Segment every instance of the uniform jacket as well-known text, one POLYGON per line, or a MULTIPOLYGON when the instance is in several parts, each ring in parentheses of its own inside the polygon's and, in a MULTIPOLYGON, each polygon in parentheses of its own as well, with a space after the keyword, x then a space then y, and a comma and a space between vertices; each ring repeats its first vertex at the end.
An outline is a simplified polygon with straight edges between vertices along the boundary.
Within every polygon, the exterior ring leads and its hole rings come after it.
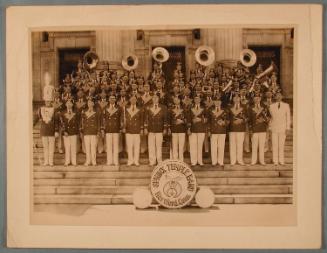
POLYGON ((206 126, 207 117, 205 108, 204 108, 201 106, 200 105, 198 109, 194 106, 190 108, 188 112, 188 128, 190 128, 192 133, 205 133, 207 124, 206 126))
POLYGON ((271 104, 269 109, 271 116, 271 128, 272 132, 279 133, 285 132, 286 130, 290 129, 291 125, 291 120, 290 109, 289 104, 282 102, 280 102, 280 107, 278 102, 274 102, 276 103, 271 104))
POLYGON ((96 135, 100 132, 101 122, 101 116, 99 112, 94 110, 93 112, 89 112, 88 110, 84 110, 81 116, 81 130, 84 135, 96 135))
POLYGON ((141 98, 140 102, 141 100, 141 105, 144 107, 146 107, 150 105, 151 105, 152 101, 152 95, 149 91, 148 93, 141 94, 143 95, 139 98, 141 98))
POLYGON ((63 111, 60 116, 61 116, 60 119, 62 130, 63 132, 68 134, 69 136, 73 135, 77 135, 79 134, 80 126, 80 113, 72 111, 71 113, 68 113, 67 109, 66 111, 63 111))
POLYGON ((246 130, 246 124, 248 115, 247 107, 241 104, 238 110, 233 106, 232 105, 229 109, 229 114, 230 128, 230 132, 245 132, 246 130), (239 123, 237 123, 238 118, 239 119, 242 121, 239 123))
POLYGON ((141 134, 139 133, 143 130, 144 120, 144 112, 142 108, 138 107, 137 106, 133 112, 131 105, 129 107, 125 109, 125 112, 123 116, 124 118, 124 124, 126 129, 126 133, 133 134, 141 134))
POLYGON ((56 131, 57 133, 59 129, 59 119, 58 115, 55 111, 54 107, 48 107, 44 106, 40 108, 39 112, 39 116, 41 120, 41 125, 40 132, 41 136, 54 136, 56 131))
POLYGON ((112 107, 108 106, 103 112, 102 117, 102 127, 105 131, 107 133, 119 133, 121 129, 122 123, 122 109, 117 106, 112 107))
POLYGON ((174 107, 169 110, 169 116, 168 124, 172 133, 185 133, 187 128, 187 117, 186 112, 181 106, 178 108, 174 107))
POLYGON ((158 104, 158 106, 156 110, 154 104, 146 108, 145 113, 145 117, 144 124, 146 129, 147 127, 148 132, 157 133, 162 133, 165 128, 167 128, 168 124, 168 113, 166 105, 158 104))
POLYGON ((227 129, 228 125, 228 112, 224 109, 222 108, 218 109, 215 107, 213 107, 209 110, 208 115, 208 131, 212 134, 226 134, 227 129))
POLYGON ((259 109, 258 107, 257 109, 256 106, 252 106, 249 110, 249 126, 253 133, 264 132, 268 131, 267 130, 270 118, 270 116, 269 109, 265 106, 260 105, 259 109))

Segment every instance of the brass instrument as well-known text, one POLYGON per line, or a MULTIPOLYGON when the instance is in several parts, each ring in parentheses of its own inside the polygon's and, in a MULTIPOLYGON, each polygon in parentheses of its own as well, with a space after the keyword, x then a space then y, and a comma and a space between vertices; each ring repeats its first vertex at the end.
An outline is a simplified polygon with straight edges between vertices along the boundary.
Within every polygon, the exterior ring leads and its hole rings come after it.
POLYGON ((201 46, 196 50, 195 54, 195 58, 198 63, 203 66, 207 66, 211 65, 214 62, 215 58, 215 53, 213 49, 211 47, 207 46, 201 46))
POLYGON ((153 49, 152 53, 152 57, 156 62, 161 63, 166 62, 169 58, 169 53, 165 48, 161 47, 157 47, 153 49))
POLYGON ((122 59, 122 66, 125 70, 130 71, 136 69, 138 65, 138 57, 136 55, 132 54, 127 56, 122 59))
POLYGON ((89 51, 85 53, 83 57, 83 65, 86 70, 91 70, 96 68, 99 61, 99 57, 98 56, 95 52, 91 51, 89 51))
POLYGON ((256 62, 257 61, 257 57, 254 51, 250 49, 245 49, 240 52, 240 61, 245 67, 249 67, 253 66, 256 62))

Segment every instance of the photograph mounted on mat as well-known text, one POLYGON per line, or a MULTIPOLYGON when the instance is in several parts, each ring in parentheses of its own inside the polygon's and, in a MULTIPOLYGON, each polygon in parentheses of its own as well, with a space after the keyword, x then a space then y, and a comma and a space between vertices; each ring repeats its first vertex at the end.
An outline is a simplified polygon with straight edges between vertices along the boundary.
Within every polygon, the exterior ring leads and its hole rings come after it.
MULTIPOLYGON (((19 51, 16 44, 7 42, 10 52, 19 52, 21 63, 8 53, 8 142, 20 159, 15 159, 8 152, 8 193, 9 227, 16 228, 18 209, 24 213, 24 226, 38 234, 41 228, 50 229, 44 234, 59 232, 64 238, 62 247, 134 248, 290 248, 302 245, 317 245, 319 240, 313 235, 307 235, 307 242, 295 239, 306 230, 318 233, 319 208, 315 210, 315 222, 308 224, 303 220, 314 206, 319 207, 321 168, 321 141, 320 137, 321 107, 320 76, 309 71, 321 69, 319 40, 306 37, 303 32, 319 39, 320 32, 302 23, 319 24, 319 8, 297 5, 297 14, 289 15, 283 14, 277 19, 263 6, 222 6, 159 6, 94 6, 87 10, 91 20, 86 21, 79 16, 83 11, 74 7, 35 7, 23 13, 24 7, 12 9, 8 16, 8 39, 16 39, 23 46, 19 51), (38 16, 47 11, 60 13, 57 19, 51 14, 44 24, 27 15, 38 16), (19 202, 14 192, 18 191, 17 185, 21 186, 25 201, 19 202), (84 236, 80 243, 71 241, 72 231, 84 236), (68 10, 74 23, 61 23, 68 10), (27 25, 26 40, 16 34, 27 25), (204 20, 194 14, 200 9, 208 14, 204 20), (255 235, 262 244, 251 242, 250 235, 255 235), (304 205, 304 198, 310 198, 314 205, 304 205), (17 22, 17 15, 25 17, 26 22, 17 22), (177 234, 166 234, 173 227, 177 234), (307 15, 308 8, 317 15, 307 15), (20 93, 13 91, 20 83, 20 93), (286 243, 284 234, 291 234, 286 243), (15 75, 13 70, 19 70, 20 75, 15 75), (104 237, 111 240, 100 243, 104 237), (182 8, 184 19, 180 20, 182 8)), ((55 247, 51 235, 45 242, 36 242, 34 236, 24 237, 24 230, 14 231, 20 245, 55 247)), ((285 7, 272 5, 268 9, 279 12, 285 7)), ((16 238, 10 237, 10 245, 15 246, 16 238)))

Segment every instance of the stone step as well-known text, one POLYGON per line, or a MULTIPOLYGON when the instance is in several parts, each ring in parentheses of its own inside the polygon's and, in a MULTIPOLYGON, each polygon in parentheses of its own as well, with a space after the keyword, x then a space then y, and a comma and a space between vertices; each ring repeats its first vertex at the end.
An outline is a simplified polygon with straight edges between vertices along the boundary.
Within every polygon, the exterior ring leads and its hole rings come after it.
MULTIPOLYGON (((121 166, 110 166, 106 165, 88 166, 81 165, 75 166, 63 166, 57 165, 59 166, 33 166, 34 172, 43 172, 47 171, 52 172, 108 172, 112 171, 131 172, 149 171, 151 172, 154 168, 154 166, 147 165, 137 166, 119 165, 121 166)), ((281 171, 292 171, 293 167, 292 164, 280 165, 267 164, 263 166, 258 164, 254 165, 231 165, 226 164, 224 167, 217 166, 213 166, 209 164, 202 166, 193 166, 191 167, 193 171, 231 171, 229 170, 236 171, 281 171)))
MULTIPOLYGON (((123 178, 119 179, 105 178, 54 178, 48 179, 41 178, 43 179, 34 179, 34 186, 98 186, 148 186, 150 183, 150 179, 140 178, 123 178)), ((226 185, 287 185, 292 184, 292 178, 268 177, 256 178, 246 177, 244 178, 197 178, 197 182, 199 186, 226 185)))
MULTIPOLYGON (((34 198, 34 204, 91 204, 98 205, 121 204, 132 204, 132 195, 84 195, 80 196, 72 195, 44 195, 46 196, 39 195, 35 195, 34 198)), ((215 195, 215 204, 292 204, 292 195, 270 195, 262 196, 250 195, 246 196, 242 195, 215 195)), ((154 200, 153 199, 153 204, 156 204, 154 200)))
MULTIPOLYGON (((129 186, 119 186, 121 187, 113 186, 91 186, 87 187, 83 186, 38 186, 34 188, 34 195, 72 195, 90 195, 94 194, 107 195, 105 194, 114 195, 123 195, 132 194, 137 187, 129 186)), ((210 186, 211 190, 216 194, 274 194, 292 194, 292 185, 267 185, 263 186, 251 185, 240 186, 236 185, 222 185, 220 186, 210 186)))
MULTIPOLYGON (((63 165, 64 163, 64 156, 62 155, 55 155, 54 160, 54 164, 57 165, 63 165)), ((39 155, 38 157, 34 157, 33 160, 34 165, 42 165, 43 161, 43 155, 39 155)), ((105 165, 106 163, 106 157, 104 156, 100 156, 102 157, 97 157, 97 164, 100 165, 105 165)), ((83 165, 85 161, 85 155, 78 155, 77 160, 77 164, 79 165, 83 165)), ((149 165, 148 158, 145 157, 141 157, 139 162, 142 166, 144 165, 149 165)), ((251 162, 251 158, 249 155, 245 155, 243 160, 245 164, 250 164, 251 162)), ((285 163, 287 164, 291 164, 293 163, 293 159, 294 158, 285 156, 285 163)), ((121 157, 119 161, 121 165, 126 165, 127 163, 127 158, 122 158, 121 157)), ((272 159, 273 158, 265 156, 265 161, 268 165, 272 163, 272 159)), ((211 162, 210 158, 203 158, 203 163, 208 165, 212 163, 211 162)), ((228 156, 225 156, 224 161, 225 164, 230 164, 230 160, 228 156)), ((190 164, 190 159, 186 157, 184 160, 187 164, 190 164)), ((162 155, 164 160, 169 158, 169 156, 162 155)))
MULTIPOLYGON (((95 172, 91 171, 85 172, 48 172, 34 172, 32 176, 36 179, 76 179, 84 179, 82 178, 91 179, 128 179, 132 179, 141 178, 150 179, 151 175, 151 171, 119 172, 121 171, 99 172, 95 172)), ((196 178, 241 178, 245 177, 248 178, 283 177, 292 177, 292 172, 287 173, 283 172, 273 171, 248 171, 242 170, 244 171, 195 171, 196 178)))

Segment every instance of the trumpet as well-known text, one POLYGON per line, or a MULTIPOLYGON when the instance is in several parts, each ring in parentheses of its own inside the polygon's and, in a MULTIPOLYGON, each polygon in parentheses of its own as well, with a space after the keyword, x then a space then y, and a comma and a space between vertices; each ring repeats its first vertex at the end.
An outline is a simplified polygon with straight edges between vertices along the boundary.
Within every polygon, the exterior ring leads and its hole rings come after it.
POLYGON ((135 55, 132 54, 127 56, 122 59, 122 65, 124 69, 129 71, 137 68, 138 64, 139 60, 138 62, 138 57, 135 55))
POLYGON ((91 70, 95 68, 96 68, 97 65, 99 61, 99 57, 98 56, 95 52, 91 51, 89 51, 85 53, 83 57, 83 65, 87 70, 91 70))
POLYGON ((153 59, 157 62, 160 63, 166 62, 169 58, 169 53, 165 48, 161 47, 157 47, 153 49, 152 54, 153 59))
POLYGON ((211 47, 207 46, 201 46, 196 50, 195 54, 195 58, 198 63, 203 66, 207 66, 211 65, 214 62, 215 58, 215 53, 213 49, 211 47))
POLYGON ((257 61, 257 57, 254 51, 250 49, 245 49, 240 52, 240 61, 245 67, 249 67, 253 66, 256 62, 257 61))

